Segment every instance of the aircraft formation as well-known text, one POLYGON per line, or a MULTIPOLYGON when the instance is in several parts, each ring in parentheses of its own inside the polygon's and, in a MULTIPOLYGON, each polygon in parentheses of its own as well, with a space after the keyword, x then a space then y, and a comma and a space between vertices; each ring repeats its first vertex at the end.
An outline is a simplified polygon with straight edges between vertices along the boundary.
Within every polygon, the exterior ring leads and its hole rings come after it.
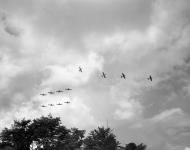
MULTIPOLYGON (((51 104, 45 105, 41 105, 41 107, 46 107, 50 106, 63 105, 62 103, 58 103, 56 104, 51 104)), ((70 104, 70 101, 65 101, 67 102, 63 102, 66 104, 70 104)))
MULTIPOLYGON (((70 91, 73 89, 69 88, 66 88, 63 90, 49 91, 46 93, 42 93, 39 95, 43 96, 47 96, 48 94, 51 95, 55 95, 57 93, 63 93, 65 89, 65 91, 70 91)), ((50 107, 54 106, 59 105, 59 106, 64 104, 60 103, 56 103, 58 104, 54 104, 42 105, 40 106, 44 108, 45 107, 52 106, 50 107)), ((66 102, 62 102, 66 104, 70 104, 70 101, 64 101, 66 102)))
MULTIPOLYGON (((63 93, 64 91, 62 90, 57 90, 55 91, 50 91, 46 93, 42 93, 39 95, 43 96, 47 96, 47 93, 51 95, 58 93, 63 93)), ((69 88, 65 88, 65 92, 66 91, 69 91, 73 89, 69 88)))
MULTIPOLYGON (((65 89, 65 91, 70 91, 73 89, 70 88, 66 88, 63 90, 50 91, 46 93, 42 93, 39 95, 43 96, 47 96, 48 94, 52 95, 58 93, 63 93, 65 89)), ((125 73, 122 72, 120 77, 123 79, 126 79, 127 78, 125 73)), ((107 74, 104 72, 102 72, 101 77, 103 78, 107 78, 107 74)), ((64 105, 61 103, 57 103, 59 104, 48 104, 48 106, 49 106, 64 105)), ((152 82, 153 80, 152 76, 150 74, 147 79, 148 80, 152 82)), ((78 69, 78 70, 81 74, 83 72, 83 68, 79 66, 78 69)), ((66 101, 63 103, 67 104, 70 104, 70 101, 66 101)), ((41 107, 48 107, 45 105, 41 105, 41 107)))
MULTIPOLYGON (((104 72, 102 72, 101 77, 103 78, 107 78, 107 74, 104 72)), ((126 79, 126 74, 125 74, 122 72, 120 77, 124 79, 126 79)), ((146 78, 152 82, 153 80, 152 76, 150 75, 148 76, 150 77, 146 78)))

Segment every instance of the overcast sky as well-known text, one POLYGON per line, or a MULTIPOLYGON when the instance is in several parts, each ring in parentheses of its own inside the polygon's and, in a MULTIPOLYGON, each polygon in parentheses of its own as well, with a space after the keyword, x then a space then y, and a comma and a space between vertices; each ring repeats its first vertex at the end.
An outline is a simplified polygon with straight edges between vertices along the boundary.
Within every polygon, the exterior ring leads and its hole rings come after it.
POLYGON ((11 125, 14 119, 29 118, 36 118, 50 113, 54 116, 60 116, 64 125, 71 127, 75 126, 84 129, 88 130, 108 124, 114 131, 118 138, 123 144, 131 142, 144 143, 148 146, 147 150, 189 150, 190 144, 190 0, 52 0, 0 0, 0 128, 11 125), (74 89, 71 91, 53 95, 41 96, 40 93, 47 93, 48 91, 63 90, 68 87, 74 89), (41 105, 61 103, 65 101, 72 101, 67 105, 42 108, 41 105), (127 80, 119 78, 122 72, 126 74, 127 80), (107 75, 106 79, 100 78, 103 70, 107 75), (153 78, 153 83, 146 79, 150 74, 153 78), (77 70, 80 65, 83 69, 82 73, 77 70))

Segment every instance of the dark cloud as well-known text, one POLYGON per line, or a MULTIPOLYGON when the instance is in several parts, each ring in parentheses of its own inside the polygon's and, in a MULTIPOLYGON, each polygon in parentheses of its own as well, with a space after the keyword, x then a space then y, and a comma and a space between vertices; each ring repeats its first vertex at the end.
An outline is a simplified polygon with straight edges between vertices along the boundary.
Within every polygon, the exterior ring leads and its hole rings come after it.
POLYGON ((7 13, 3 12, 2 13, 0 8, 0 19, 1 17, 0 21, 4 27, 5 33, 6 31, 9 35, 14 36, 15 36, 15 37, 20 35, 21 32, 18 26, 17 28, 16 26, 11 24, 9 21, 9 17, 7 13))
POLYGON ((92 33, 107 34, 111 33, 115 31, 135 29, 137 28, 141 30, 145 29, 150 22, 150 16, 152 9, 152 0, 146 0, 140 1, 136 0, 132 1, 125 1, 121 0, 117 1, 114 0, 101 2, 83 0, 79 1, 72 0, 72 1, 55 2, 49 1, 43 2, 35 1, 28 3, 22 0, 16 3, 8 1, 3 1, 1 8, 4 7, 15 15, 24 16, 26 20, 31 20, 32 24, 34 25, 37 32, 48 36, 52 36, 58 40, 62 43, 64 40, 64 44, 72 46, 83 41, 84 36, 92 33))
POLYGON ((77 44, 79 42, 87 35, 92 33, 107 34, 111 33, 118 30, 127 30, 139 28, 138 29, 145 29, 150 22, 151 1, 143 1, 139 3, 139 1, 120 1, 107 1, 103 2, 87 1, 69 1, 58 7, 56 5, 52 5, 52 7, 47 7, 47 9, 42 9, 39 17, 36 21, 37 29, 45 34, 50 35, 57 37, 57 36, 62 37, 65 42, 64 44, 69 45, 77 44), (56 7, 57 9, 53 9, 56 7))
POLYGON ((39 87, 46 76, 43 72, 35 70, 30 70, 28 71, 24 71, 20 73, 18 73, 15 77, 11 78, 8 84, 6 89, 0 91, 1 94, 0 99, 1 99, 0 104, 0 110, 3 111, 7 111, 13 109, 13 106, 20 107, 23 103, 28 102, 30 102, 32 97, 37 94, 39 94, 39 87))
POLYGON ((143 105, 147 106, 145 111, 144 112, 145 117, 151 117, 163 110, 178 106, 184 110, 189 113, 188 109, 189 101, 190 96, 185 89, 189 86, 190 82, 189 73, 189 69, 190 68, 185 65, 181 65, 178 69, 174 69, 168 76, 170 77, 164 80, 160 81, 157 85, 153 87, 153 86, 144 89, 138 98, 142 100, 143 100, 143 105))
POLYGON ((17 28, 9 26, 6 26, 5 29, 6 32, 11 35, 16 37, 20 35, 20 32, 17 28))

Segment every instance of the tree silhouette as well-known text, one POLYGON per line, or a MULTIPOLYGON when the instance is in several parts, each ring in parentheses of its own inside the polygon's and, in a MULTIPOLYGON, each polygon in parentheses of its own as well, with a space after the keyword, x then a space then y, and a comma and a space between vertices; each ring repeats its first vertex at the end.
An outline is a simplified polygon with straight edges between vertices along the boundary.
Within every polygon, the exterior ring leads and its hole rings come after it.
POLYGON ((0 135, 0 139, 1 143, 0 146, 3 147, 6 145, 13 147, 18 150, 30 150, 30 147, 34 142, 36 147, 35 149, 38 150, 57 150, 61 149, 68 150, 72 150, 80 147, 83 143, 83 141, 85 130, 80 130, 76 128, 67 129, 65 126, 61 125, 61 122, 59 117, 54 118, 50 115, 46 116, 48 117, 43 117, 32 120, 34 121, 24 119, 20 121, 14 121, 14 123, 11 128, 11 129, 6 128, 2 131, 0 135))
POLYGON ((17 149, 18 150, 30 150, 30 145, 32 141, 32 129, 31 131, 30 126, 31 120, 26 120, 24 119, 20 121, 14 121, 14 123, 11 129, 5 128, 1 133, 0 138, 2 142, 4 145, 8 145, 13 147, 17 149))
POLYGON ((63 150, 61 149, 68 150, 74 150, 78 148, 79 149, 83 143, 84 133, 85 135, 85 130, 80 130, 77 128, 71 128, 70 132, 69 130, 69 136, 68 134, 66 141, 65 139, 65 143, 63 143, 63 142, 58 145, 57 148, 58 149, 63 150))
POLYGON ((137 145, 134 143, 130 143, 125 146, 125 150, 145 150, 146 149, 146 145, 142 143, 138 145, 137 145))
POLYGON ((34 132, 33 139, 36 143, 37 147, 37 149, 44 150, 55 150, 53 149, 60 150, 58 149, 63 150, 61 149, 68 150, 73 150, 80 147, 82 145, 84 136, 85 130, 80 130, 76 128, 67 129, 65 126, 61 125, 61 123, 60 118, 54 118, 50 115, 47 117, 42 117, 38 119, 35 119, 31 125, 34 132))
POLYGON ((137 150, 145 150, 146 149, 146 145, 142 143, 138 145, 137 146, 137 150))
POLYGON ((110 128, 98 127, 98 129, 96 129, 90 132, 90 133, 86 138, 84 141, 85 150, 116 150, 116 149, 119 144, 119 143, 116 139, 115 135, 112 132, 110 128))
POLYGON ((137 145, 134 143, 128 143, 125 147, 119 146, 119 142, 117 141, 115 136, 110 128, 99 127, 91 131, 86 138, 84 138, 85 130, 80 130, 76 128, 67 129, 64 125, 62 125, 59 117, 55 117, 55 118, 50 115, 46 117, 42 116, 42 117, 36 119, 30 120, 23 119, 19 121, 17 119, 13 124, 10 129, 4 128, 0 134, 0 148, 7 148, 17 150, 29 150, 34 143, 35 146, 31 148, 34 150, 73 150, 80 149, 83 144, 85 150, 115 150, 120 147, 120 149, 131 150, 145 150, 147 145, 140 143, 142 144, 137 145))

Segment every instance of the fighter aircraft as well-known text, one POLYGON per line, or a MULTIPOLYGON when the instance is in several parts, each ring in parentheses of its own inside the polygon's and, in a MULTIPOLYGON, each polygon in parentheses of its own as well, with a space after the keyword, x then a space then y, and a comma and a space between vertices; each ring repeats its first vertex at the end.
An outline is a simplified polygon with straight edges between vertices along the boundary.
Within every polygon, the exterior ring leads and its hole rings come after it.
POLYGON ((122 72, 121 78, 122 78, 126 79, 126 75, 123 73, 122 72))
POLYGON ((56 92, 49 91, 48 93, 50 94, 54 94, 56 92))
POLYGON ((63 103, 69 104, 71 102, 67 101, 63 103))
POLYGON ((58 93, 62 93, 64 91, 60 90, 55 91, 58 93))
POLYGON ((42 93, 43 94, 39 94, 42 96, 46 96, 46 94, 42 93))
POLYGON ((50 106, 55 106, 52 104, 47 104, 50 106))
POLYGON ((47 107, 44 105, 40 106, 43 107, 47 107))
POLYGON ((60 103, 56 104, 59 105, 63 105, 60 103))
POLYGON ((106 75, 103 71, 102 74, 102 78, 106 78, 106 75))
POLYGON ((82 72, 82 68, 80 66, 79 68, 79 72, 82 72))
POLYGON ((73 90, 69 88, 64 89, 70 91, 68 90, 73 90))
POLYGON ((148 79, 147 77, 148 80, 152 81, 153 80, 151 74, 148 79))

